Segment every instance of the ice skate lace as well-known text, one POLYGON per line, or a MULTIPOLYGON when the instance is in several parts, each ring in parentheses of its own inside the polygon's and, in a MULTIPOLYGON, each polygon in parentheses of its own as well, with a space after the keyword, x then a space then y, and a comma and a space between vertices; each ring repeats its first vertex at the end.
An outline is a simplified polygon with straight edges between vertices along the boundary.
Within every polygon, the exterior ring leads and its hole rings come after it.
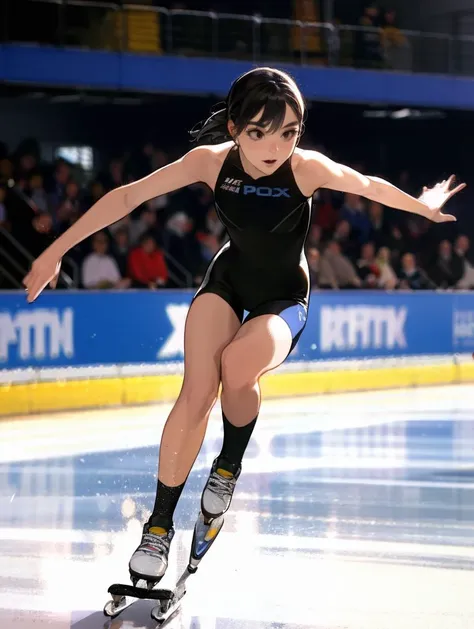
POLYGON ((236 481, 235 478, 225 478, 216 472, 213 472, 209 480, 208 486, 211 491, 216 494, 222 497, 227 496, 232 496, 236 481))
POLYGON ((167 537, 158 536, 153 534, 144 534, 142 540, 140 547, 140 551, 141 550, 152 556, 162 557, 168 553, 170 543, 167 537))

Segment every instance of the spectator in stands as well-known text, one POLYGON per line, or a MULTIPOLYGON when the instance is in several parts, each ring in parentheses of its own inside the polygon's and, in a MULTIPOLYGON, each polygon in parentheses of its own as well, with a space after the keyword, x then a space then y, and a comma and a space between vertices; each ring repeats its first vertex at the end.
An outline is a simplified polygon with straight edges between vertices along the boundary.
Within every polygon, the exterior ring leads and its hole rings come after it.
POLYGON ((436 285, 440 288, 446 289, 456 286, 463 276, 464 267, 462 258, 453 252, 451 243, 447 240, 443 240, 439 245, 437 258, 434 264, 430 270, 430 276, 436 285))
POLYGON ((165 249, 172 259, 169 261, 169 265, 175 274, 183 275, 183 271, 180 268, 193 275, 195 270, 200 268, 202 264, 201 249, 200 245, 195 236, 194 229, 194 222, 190 216, 182 211, 175 213, 168 219, 163 232, 163 243, 165 249))
POLYGON ((388 223, 384 215, 384 209, 383 205, 375 201, 370 201, 368 209, 368 216, 370 225, 369 238, 375 245, 376 249, 378 249, 387 244, 388 236, 389 232, 388 227, 388 223))
POLYGON ((355 66, 357 67, 377 69, 382 67, 383 63, 381 36, 380 28, 379 8, 375 2, 370 2, 366 7, 363 15, 359 20, 359 24, 360 30, 356 31, 355 38, 355 66))
POLYGON ((360 247, 358 242, 353 233, 349 224, 346 220, 341 220, 336 227, 332 239, 339 243, 342 251, 350 260, 355 261, 359 254, 360 247))
POLYGON ((404 289, 418 290, 433 289, 437 288, 434 283, 426 274, 422 269, 417 266, 415 256, 411 253, 405 253, 401 259, 401 270, 399 276, 400 281, 399 284, 399 288, 404 289))
POLYGON ((130 245, 129 240, 129 230, 124 226, 116 230, 113 236, 114 236, 112 250, 113 256, 117 262, 120 273, 122 277, 128 277, 128 261, 130 245))
POLYGON ((399 70, 411 70, 411 52, 409 42, 406 37, 397 26, 396 12, 392 9, 385 11, 381 37, 382 44, 385 63, 388 68, 399 70))
POLYGON ((50 210, 48 200, 48 196, 45 190, 43 182, 43 177, 40 172, 36 172, 30 175, 28 186, 28 195, 35 206, 39 212, 49 212, 50 210))
POLYGON ((78 219, 82 212, 82 205, 80 199, 80 189, 78 183, 71 179, 66 185, 64 198, 62 200, 56 208, 53 217, 56 231, 60 234, 65 231, 78 219))
POLYGON ((103 177, 103 184, 106 190, 111 190, 127 183, 126 178, 124 161, 120 158, 115 158, 110 162, 108 171, 103 177))
POLYGON ((344 197, 344 202, 339 213, 340 220, 346 220, 349 224, 354 237, 357 238, 360 245, 368 241, 371 225, 365 210, 364 200, 358 195, 350 193, 346 193, 344 197))
POLYGON ((129 255, 128 266, 129 276, 132 280, 134 287, 155 289, 166 286, 168 279, 168 269, 163 254, 158 247, 153 233, 147 232, 141 236, 140 245, 132 250, 129 255))
POLYGON ((31 225, 32 229, 27 231, 25 229, 25 235, 27 239, 27 249, 35 258, 39 255, 51 244, 55 237, 53 227, 53 223, 51 215, 47 213, 38 213, 33 216, 31 225))
POLYGON ((49 194, 49 205, 53 208, 57 207, 65 197, 67 183, 68 183, 71 177, 71 169, 69 164, 63 159, 59 159, 56 163, 50 185, 45 188, 49 194))
POLYGON ((85 288, 92 289, 127 288, 130 284, 130 280, 122 278, 116 261, 112 256, 108 254, 109 240, 106 232, 102 231, 96 233, 92 238, 92 252, 84 260, 82 268, 82 282, 85 288))
POLYGON ((5 202, 6 198, 6 187, 0 183, 0 227, 7 228, 7 211, 5 202))
POLYGON ((390 230, 387 245, 391 253, 391 262, 395 270, 398 271, 400 265, 401 257, 406 249, 404 242, 404 238, 402 232, 398 226, 392 225, 390 230))
POLYGON ((373 242, 368 242, 363 245, 361 249, 361 256, 357 263, 357 272, 364 288, 377 288, 380 271, 375 259, 375 248, 373 242))
POLYGON ((457 285, 458 288, 463 289, 470 289, 474 288, 474 264, 472 255, 470 251, 470 242, 468 237, 464 235, 460 235, 456 240, 454 250, 456 254, 463 262, 463 274, 457 285))
POLYGON ((319 284, 321 288, 339 289, 342 288, 355 288, 361 286, 361 282, 351 262, 346 256, 342 254, 340 244, 334 240, 329 242, 325 251, 321 259, 319 270, 319 284))
POLYGON ((310 277, 310 281, 311 287, 316 288, 319 284, 320 255, 320 253, 318 249, 314 247, 310 247, 307 251, 307 258, 309 269, 310 277))
POLYGON ((398 278, 391 264, 391 257, 390 250, 386 247, 381 247, 378 252, 376 262, 379 271, 378 280, 378 287, 382 289, 389 290, 394 289, 398 283, 398 278))
POLYGON ((325 239, 331 235, 337 223, 338 219, 337 211, 334 206, 332 194, 330 190, 325 189, 317 190, 317 192, 314 198, 315 204, 313 215, 314 222, 322 228, 323 236, 325 239))
POLYGON ((320 249, 321 245, 322 233, 321 227, 317 224, 313 223, 310 227, 307 238, 306 243, 306 248, 311 248, 309 247, 320 249))
POLYGON ((10 159, 6 158, 0 159, 0 183, 6 184, 13 179, 13 165, 10 159))

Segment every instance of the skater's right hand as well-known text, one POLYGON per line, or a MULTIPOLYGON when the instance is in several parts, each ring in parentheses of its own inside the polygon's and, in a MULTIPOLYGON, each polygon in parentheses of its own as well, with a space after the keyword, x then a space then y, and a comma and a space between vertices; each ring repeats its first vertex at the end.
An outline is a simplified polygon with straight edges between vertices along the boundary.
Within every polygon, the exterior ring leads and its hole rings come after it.
POLYGON ((26 288, 28 303, 32 303, 40 294, 49 282, 50 288, 56 288, 61 266, 61 259, 52 245, 33 262, 31 270, 23 279, 23 283, 26 288))

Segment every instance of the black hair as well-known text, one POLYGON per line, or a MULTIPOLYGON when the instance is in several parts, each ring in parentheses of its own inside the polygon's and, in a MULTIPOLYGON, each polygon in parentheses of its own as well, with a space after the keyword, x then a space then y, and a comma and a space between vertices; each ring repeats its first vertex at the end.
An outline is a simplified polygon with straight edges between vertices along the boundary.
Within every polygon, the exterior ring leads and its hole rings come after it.
POLYGON ((233 82, 225 102, 217 105, 211 110, 211 115, 206 121, 195 126, 190 132, 193 141, 199 144, 216 144, 234 139, 228 131, 228 120, 233 121, 237 135, 241 133, 253 118, 263 109, 263 113, 258 122, 265 126, 269 126, 270 132, 274 132, 282 126, 285 116, 287 103, 291 108, 297 117, 301 135, 303 131, 306 110, 303 98, 299 89, 293 79, 285 72, 271 68, 263 67, 254 69, 242 75, 233 82))

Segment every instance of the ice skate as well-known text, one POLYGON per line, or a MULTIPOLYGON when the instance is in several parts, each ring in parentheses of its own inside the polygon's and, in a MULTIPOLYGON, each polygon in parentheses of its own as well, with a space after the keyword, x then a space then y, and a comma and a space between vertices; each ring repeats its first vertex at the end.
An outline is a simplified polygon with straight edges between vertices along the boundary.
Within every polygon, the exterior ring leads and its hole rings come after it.
MULTIPOLYGON (((224 518, 220 517, 208 523, 201 512, 195 524, 188 565, 173 590, 165 589, 138 587, 134 585, 116 584, 110 586, 108 592, 112 595, 112 599, 108 601, 104 608, 104 614, 112 618, 117 616, 138 599, 153 600, 157 603, 151 612, 152 618, 159 623, 158 627, 163 627, 176 617, 179 612, 181 601, 186 592, 186 582, 189 576, 196 573, 199 563, 210 548, 217 537, 224 523, 224 518)), ((130 564, 137 553, 139 558, 143 558, 144 546, 150 544, 146 536, 154 535, 145 524, 142 542, 132 557, 130 564)), ((138 564, 134 561, 134 575, 137 568, 142 569, 144 563, 141 559, 138 564)), ((141 575, 139 583, 145 583, 142 576, 147 576, 148 580, 151 574, 141 575)), ((152 579, 157 579, 158 569, 152 579)), ((171 538, 167 544, 168 551, 171 538)), ((158 537, 165 537, 165 535, 158 535, 158 537)), ((147 568, 149 572, 150 563, 147 568)))
POLYGON ((157 527, 152 527, 148 523, 144 525, 142 539, 140 544, 131 557, 129 564, 129 569, 132 582, 136 585, 137 581, 142 580, 146 581, 149 587, 159 582, 165 574, 168 564, 168 558, 170 547, 174 534, 174 528, 167 530, 157 527))
POLYGON ((209 477, 202 494, 201 503, 201 509, 204 516, 209 520, 220 517, 229 509, 236 483, 241 473, 241 466, 230 464, 222 459, 216 458, 213 463, 209 477))

